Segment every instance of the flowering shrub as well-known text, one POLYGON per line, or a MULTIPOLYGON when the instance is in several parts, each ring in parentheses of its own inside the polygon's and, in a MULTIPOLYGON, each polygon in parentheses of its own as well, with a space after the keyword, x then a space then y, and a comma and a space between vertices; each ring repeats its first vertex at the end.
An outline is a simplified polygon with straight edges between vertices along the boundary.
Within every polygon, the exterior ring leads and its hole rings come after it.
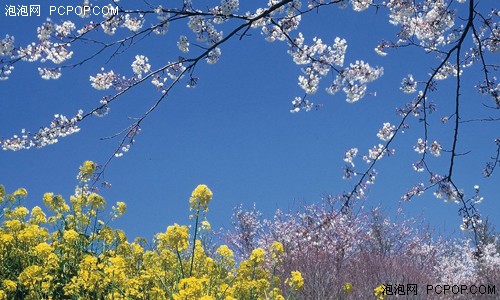
MULTIPOLYGON (((108 217, 104 218, 106 200, 93 191, 86 182, 92 177, 97 165, 87 160, 81 167, 78 176, 80 183, 68 202, 60 195, 46 193, 43 198, 46 207, 45 211, 37 206, 30 210, 22 204, 28 194, 25 188, 21 188, 8 195, 0 184, 1 225, 0 230, 0 299, 172 299, 176 300, 197 299, 285 299, 280 288, 281 281, 277 274, 282 267, 283 245, 275 241, 269 248, 255 248, 248 258, 237 264, 232 250, 226 245, 220 245, 212 256, 208 256, 196 235, 210 228, 207 220, 202 221, 202 226, 198 228, 200 212, 205 213, 212 198, 212 193, 206 185, 199 185, 193 192, 189 202, 196 224, 192 239, 188 226, 175 224, 167 227, 167 232, 156 234, 153 249, 146 250, 144 240, 139 238, 132 242, 128 241, 124 231, 110 228, 109 221, 121 216, 127 208, 123 202, 116 203, 108 217)), ((289 299, 303 287, 304 281, 299 271, 294 270, 286 281, 292 291, 289 295, 289 299)))

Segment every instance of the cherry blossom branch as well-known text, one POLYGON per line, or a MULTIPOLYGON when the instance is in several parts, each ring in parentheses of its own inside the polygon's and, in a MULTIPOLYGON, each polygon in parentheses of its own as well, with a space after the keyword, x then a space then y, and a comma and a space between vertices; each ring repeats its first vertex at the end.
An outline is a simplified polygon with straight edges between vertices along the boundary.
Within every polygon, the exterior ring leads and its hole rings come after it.
MULTIPOLYGON (((166 90, 163 90, 163 94, 134 124, 129 126, 130 130, 125 129, 113 136, 117 136, 127 130, 127 135, 122 139, 114 154, 110 156, 106 162, 102 167, 101 172, 95 177, 94 184, 98 182, 107 167, 111 162, 114 157, 120 156, 121 151, 126 143, 127 139, 133 141, 133 139, 137 133, 137 129, 140 129, 140 125, 143 120, 147 118, 147 116, 155 110, 179 81, 186 73, 194 68, 200 60, 206 57, 212 51, 230 39, 243 29, 247 27, 251 27, 252 23, 267 16, 274 10, 278 9, 281 6, 274 5, 266 12, 249 20, 245 23, 237 27, 224 38, 207 49, 196 58, 183 60, 176 63, 190 63, 177 77, 166 90)), ((163 71, 172 66, 172 64, 169 64, 149 74, 134 84, 135 85, 142 83, 147 79, 163 71)), ((108 102, 93 110, 96 111, 103 108, 112 101, 118 98, 121 94, 117 94, 107 101, 108 102)), ((132 87, 132 85, 122 92, 123 94, 132 87)), ((282 3, 285 4, 293 0, 287 0, 282 3)), ((91 112, 83 116, 85 117, 90 116, 91 112)))

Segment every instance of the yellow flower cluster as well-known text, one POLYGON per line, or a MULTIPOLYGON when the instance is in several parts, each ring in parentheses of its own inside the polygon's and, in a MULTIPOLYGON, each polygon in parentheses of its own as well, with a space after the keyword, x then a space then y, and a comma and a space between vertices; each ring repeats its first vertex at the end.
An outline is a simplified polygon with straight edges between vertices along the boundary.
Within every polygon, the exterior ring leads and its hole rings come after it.
POLYGON ((203 185, 198 185, 192 193, 192 195, 190 199, 190 210, 198 212, 198 211, 202 210, 205 212, 209 211, 208 210, 208 206, 212 198, 213 194, 212 192, 206 185, 202 184, 203 185))
POLYGON ((280 261, 284 253, 284 248, 282 243, 276 241, 272 243, 270 250, 273 260, 280 261))
POLYGON ((172 225, 168 227, 166 233, 157 234, 157 238, 159 242, 159 247, 162 248, 166 247, 173 250, 178 251, 186 250, 188 246, 189 230, 187 226, 181 226, 177 224, 172 225))
POLYGON ((296 271, 292 271, 291 273, 291 277, 290 278, 286 280, 290 287, 295 290, 299 290, 302 288, 304 284, 304 280, 300 272, 296 271))
MULTIPOLYGON (((283 299, 280 280, 275 273, 284 252, 283 245, 275 242, 267 252, 260 248, 254 250, 248 259, 237 265, 232 250, 226 245, 220 245, 212 256, 207 255, 200 239, 190 238, 189 227, 176 224, 168 227, 165 233, 157 234, 153 247, 147 251, 145 239, 138 239, 129 243, 124 232, 107 226, 108 222, 99 218, 104 210, 105 200, 99 195, 88 192, 83 189, 72 195, 68 204, 62 196, 46 193, 43 199, 48 210, 49 216, 38 206, 30 210, 18 203, 10 202, 0 207, 5 213, 0 218, 0 299, 158 299, 190 300, 283 299)), ((193 192, 190 200, 191 208, 206 211, 213 194, 205 185, 200 185, 193 192)), ((301 273, 294 271, 287 282, 294 289, 299 290, 303 284, 301 273)), ((120 201, 112 210, 109 220, 124 213, 126 206, 120 201)), ((78 173, 90 175, 95 169, 95 164, 86 161, 78 173)), ((28 195, 25 190, 14 195, 6 195, 0 184, 0 199, 28 195)), ((202 221, 201 228, 207 231, 210 227, 208 221, 202 221)), ((82 175, 81 180, 87 178, 82 175)))
POLYGON ((84 182, 89 181, 92 177, 96 169, 96 165, 94 162, 90 161, 85 161, 81 167, 80 166, 80 170, 77 176, 77 179, 82 182, 84 182))
POLYGON ((18 196, 23 198, 27 197, 27 190, 24 188, 20 188, 16 190, 13 194, 13 196, 18 196))
POLYGON ((126 210, 126 204, 123 202, 117 202, 115 207, 114 205, 112 208, 112 209, 114 213, 113 215, 113 219, 114 219, 118 218, 124 214, 126 210))

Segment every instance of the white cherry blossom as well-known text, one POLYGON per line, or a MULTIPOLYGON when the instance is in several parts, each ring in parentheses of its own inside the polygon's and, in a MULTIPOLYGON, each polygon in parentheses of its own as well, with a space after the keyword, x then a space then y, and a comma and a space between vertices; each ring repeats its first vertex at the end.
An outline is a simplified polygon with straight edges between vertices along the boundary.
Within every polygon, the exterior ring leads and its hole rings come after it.
POLYGON ((137 55, 136 54, 135 59, 131 65, 133 71, 139 80, 140 79, 142 78, 142 74, 150 72, 151 65, 148 62, 148 58, 143 55, 137 55))

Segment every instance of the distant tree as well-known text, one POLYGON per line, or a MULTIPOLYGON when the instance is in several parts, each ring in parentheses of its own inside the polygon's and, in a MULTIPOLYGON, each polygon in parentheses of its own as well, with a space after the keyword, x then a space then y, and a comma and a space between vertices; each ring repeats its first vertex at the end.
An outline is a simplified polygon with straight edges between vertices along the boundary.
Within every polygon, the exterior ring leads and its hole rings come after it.
MULTIPOLYGON (((478 243, 477 225, 481 220, 475 206, 480 197, 468 198, 453 179, 458 156, 465 154, 459 151, 461 129, 468 122, 500 121, 500 85, 498 78, 500 43, 499 11, 492 2, 473 0, 281 0, 271 0, 267 3, 249 1, 245 6, 253 6, 248 12, 241 12, 239 0, 222 0, 217 4, 187 0, 166 2, 168 7, 152 2, 114 2, 106 6, 98 6, 88 0, 74 10, 83 18, 78 20, 55 22, 48 20, 38 27, 36 41, 26 45, 17 44, 13 36, 6 35, 0 42, 0 79, 8 79, 15 66, 23 62, 37 63, 40 77, 49 80, 58 79, 63 71, 68 71, 93 62, 99 57, 108 56, 109 60, 120 60, 119 52, 132 51, 132 46, 154 36, 168 34, 169 28, 187 24, 188 28, 178 36, 177 49, 166 50, 163 65, 152 66, 146 56, 137 53, 131 67, 133 72, 125 74, 103 69, 89 79, 93 88, 107 92, 90 111, 80 110, 73 116, 56 115, 52 123, 36 132, 24 130, 19 134, 0 140, 3 150, 17 150, 42 147, 56 143, 61 138, 78 132, 83 121, 94 115, 105 116, 111 107, 118 105, 120 97, 139 85, 152 83, 159 93, 154 104, 113 137, 120 139, 119 145, 104 165, 103 171, 111 160, 129 150, 141 128, 142 122, 164 102, 178 86, 195 87, 199 79, 196 71, 206 63, 215 65, 224 51, 231 51, 227 41, 245 38, 249 32, 260 32, 267 41, 285 43, 288 47, 288 53, 301 69, 298 82, 303 94, 292 101, 291 112, 309 111, 316 107, 309 97, 320 89, 320 83, 328 76, 334 77, 326 86, 326 91, 332 95, 342 91, 349 103, 357 102, 367 95, 367 84, 383 76, 383 68, 373 66, 363 61, 344 61, 348 42, 338 36, 330 46, 317 37, 305 37, 300 31, 303 16, 324 11, 327 6, 350 7, 355 11, 373 10, 379 12, 374 17, 385 18, 399 29, 397 35, 383 40, 377 45, 368 45, 384 57, 391 50, 412 48, 437 58, 435 65, 426 76, 411 75, 419 70, 408 70, 409 75, 402 79, 400 91, 408 95, 407 103, 398 109, 400 118, 396 123, 384 122, 377 135, 381 142, 361 157, 367 164, 363 170, 356 170, 353 165, 359 149, 353 147, 345 152, 344 179, 355 179, 352 189, 339 195, 344 210, 348 210, 356 200, 364 197, 368 186, 375 181, 376 173, 374 167, 382 157, 393 153, 392 143, 415 117, 422 134, 412 149, 420 154, 420 159, 412 165, 415 171, 428 173, 429 184, 418 183, 403 196, 404 201, 431 189, 438 198, 459 203, 463 220, 462 229, 473 231, 478 243), (462 119, 462 91, 466 88, 476 88, 479 94, 489 96, 480 104, 489 109, 480 119, 462 119), (448 97, 438 100, 451 106, 452 114, 439 119, 429 117, 436 108, 437 99, 431 99, 439 80, 451 81, 448 97), (431 139, 431 124, 452 123, 449 144, 431 139), (428 156, 441 156, 447 161, 448 169, 443 173, 435 172, 428 163, 428 156), (94 52, 87 57, 74 61, 73 52, 92 44, 94 52), (473 80, 464 81, 464 73, 481 74, 473 80)), ((500 154, 500 137, 493 141, 492 158, 484 169, 485 176, 491 176, 498 165, 500 154)), ((6 5, 6 14, 15 13, 16 8, 6 5)))

